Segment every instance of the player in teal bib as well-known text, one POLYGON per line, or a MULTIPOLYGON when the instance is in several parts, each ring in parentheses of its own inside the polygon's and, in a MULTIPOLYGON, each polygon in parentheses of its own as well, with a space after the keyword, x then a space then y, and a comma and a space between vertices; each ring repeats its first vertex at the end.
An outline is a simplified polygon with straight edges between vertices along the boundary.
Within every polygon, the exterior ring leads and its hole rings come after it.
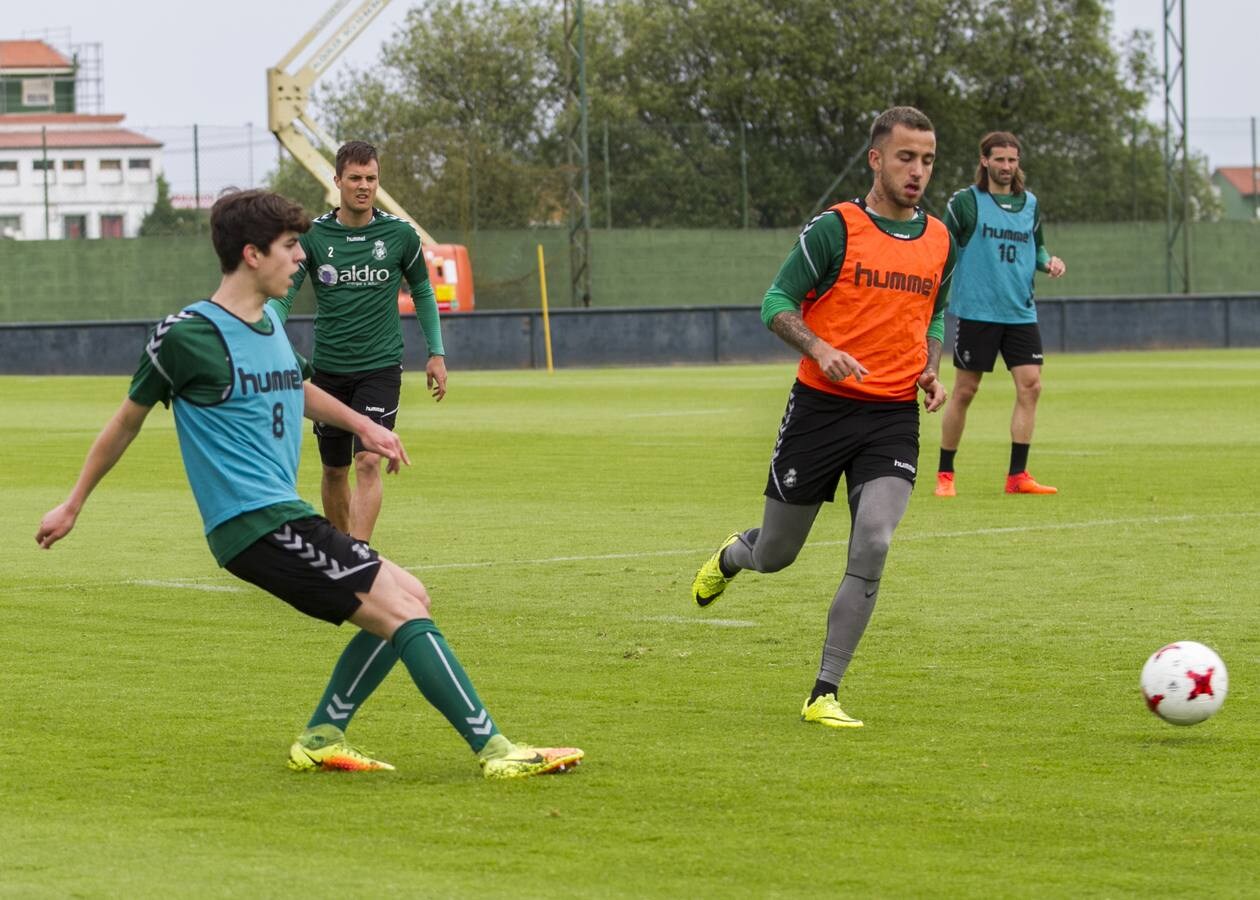
POLYGON ((954 464, 969 409, 985 372, 992 372, 999 351, 1012 376, 1017 392, 1010 428, 1011 450, 1005 492, 1016 494, 1054 494, 1058 490, 1038 483, 1027 470, 1044 356, 1034 297, 1034 275, 1039 269, 1054 279, 1065 274, 1065 263, 1045 249, 1036 195, 1025 189, 1018 138, 1007 132, 993 132, 982 138, 975 184, 957 192, 950 200, 944 220, 961 249, 948 308, 958 319, 953 354, 955 384, 944 411, 936 497, 956 497, 954 464))
MULTIPOLYGON (((957 318, 1005 324, 1035 323, 1037 319, 1033 296, 1037 261, 1034 233, 1038 225, 1036 196, 1030 191, 1024 190, 1024 201, 1018 210, 1008 199, 1001 206, 993 195, 973 185, 965 189, 971 196, 975 212, 970 238, 955 270, 955 286, 948 306, 957 318)), ((961 208, 966 201, 958 200, 955 208, 961 208)))
MULTIPOLYGON (((301 365, 274 311, 263 309, 270 333, 264 333, 208 299, 187 307, 179 316, 197 315, 207 320, 219 334, 230 362, 230 383, 224 398, 208 406, 176 394, 172 403, 185 469, 208 533, 229 519, 261 507, 299 501, 295 488, 302 437, 301 423, 304 406, 304 378, 301 365)), ((146 355, 156 357, 163 341, 156 335, 146 347, 146 355)))
POLYGON ((309 225, 299 205, 266 191, 245 191, 222 196, 211 210, 211 233, 224 276, 216 293, 157 324, 150 336, 127 398, 94 442, 69 497, 42 518, 35 539, 45 550, 70 533, 89 495, 130 446, 156 403, 171 403, 186 470, 212 551, 227 571, 266 590, 307 615, 337 624, 347 621, 358 627, 338 662, 316 718, 289 748, 289 767, 301 772, 321 769, 377 771, 395 768, 349 744, 343 732, 350 718, 400 660, 425 698, 466 740, 488 778, 524 777, 568 769, 584 756, 578 748, 536 748, 515 745, 502 734, 431 616, 428 592, 416 577, 318 517, 295 493, 303 416, 329 423, 356 436, 366 450, 389 460, 387 472, 410 462, 400 440, 389 429, 356 412, 306 380, 310 367, 293 351, 277 314, 265 306, 268 296, 284 295, 304 255, 298 237, 309 225))

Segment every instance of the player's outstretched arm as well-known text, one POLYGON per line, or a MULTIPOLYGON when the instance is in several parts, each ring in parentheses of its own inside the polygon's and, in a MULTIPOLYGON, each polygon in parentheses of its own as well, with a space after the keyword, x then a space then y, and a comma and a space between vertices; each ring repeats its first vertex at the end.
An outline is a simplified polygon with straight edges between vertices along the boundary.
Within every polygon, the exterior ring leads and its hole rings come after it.
POLYGON ((393 432, 363 415, 356 412, 307 380, 304 384, 304 415, 314 421, 327 423, 357 435, 366 450, 385 456, 389 461, 386 472, 397 473, 403 464, 410 465, 410 460, 400 438, 393 432))
POLYGON ((67 499, 44 516, 37 531, 36 540, 42 549, 48 549, 71 531, 84 504, 96 486, 121 458, 142 427, 151 407, 139 404, 128 397, 93 442, 79 476, 67 499))
POLYGON ((770 329, 788 344, 816 362, 825 376, 831 381, 838 382, 852 374, 859 383, 869 371, 851 355, 830 345, 815 334, 804 321, 801 313, 794 311, 784 311, 776 314, 770 323, 770 329))

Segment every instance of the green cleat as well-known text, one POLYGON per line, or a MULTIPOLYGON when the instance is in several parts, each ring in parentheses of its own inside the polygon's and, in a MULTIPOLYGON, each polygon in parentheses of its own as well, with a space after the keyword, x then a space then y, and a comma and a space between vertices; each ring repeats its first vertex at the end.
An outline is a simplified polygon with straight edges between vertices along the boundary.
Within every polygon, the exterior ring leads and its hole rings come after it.
POLYGON ((291 746, 288 763, 289 768, 295 771, 306 772, 321 770, 346 771, 392 771, 396 768, 387 762, 373 758, 366 752, 349 744, 341 730, 334 725, 324 724, 304 732, 291 746))
POLYGON ((718 599, 735 576, 727 577, 723 573, 719 564, 722 552, 740 538, 740 532, 735 532, 730 535, 698 570, 692 585, 692 596, 698 607, 706 607, 718 599))
POLYGON ((535 747, 513 744, 501 735, 496 735, 479 754, 479 763, 482 768, 484 777, 492 779, 520 778, 546 774, 561 774, 576 767, 585 755, 579 748, 561 748, 535 747))
POLYGON ((818 697, 812 703, 807 700, 801 711, 801 720, 808 723, 815 723, 834 728, 858 728, 863 727, 863 722, 852 717, 845 713, 839 705, 834 694, 826 694, 818 697))

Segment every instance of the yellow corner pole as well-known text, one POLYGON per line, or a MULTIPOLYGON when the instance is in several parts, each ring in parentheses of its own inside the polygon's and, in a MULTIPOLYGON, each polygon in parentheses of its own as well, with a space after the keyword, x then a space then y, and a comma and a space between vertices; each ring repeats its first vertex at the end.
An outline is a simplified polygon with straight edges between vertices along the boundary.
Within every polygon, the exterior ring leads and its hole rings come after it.
POLYGON ((554 372, 552 350, 551 333, 550 331, 543 245, 540 242, 537 246, 541 301, 545 346, 547 372, 554 372))

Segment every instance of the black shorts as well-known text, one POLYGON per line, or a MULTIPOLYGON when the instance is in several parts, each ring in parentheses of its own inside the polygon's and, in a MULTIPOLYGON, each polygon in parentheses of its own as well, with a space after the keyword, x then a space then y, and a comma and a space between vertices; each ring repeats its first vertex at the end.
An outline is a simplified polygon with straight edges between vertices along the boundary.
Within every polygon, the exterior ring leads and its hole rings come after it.
MULTIPOLYGON (((392 430, 395 424, 401 391, 402 371, 400 365, 356 373, 326 373, 316 370, 311 382, 357 412, 392 430)), ((364 450, 356 435, 328 424, 316 422, 314 428, 322 463, 331 467, 346 467, 352 464, 354 454, 364 450)))
POLYGON ((361 604, 355 593, 370 591, 380 567, 379 554, 367 545, 344 534, 320 515, 290 521, 275 532, 259 539, 225 564, 225 568, 234 575, 271 593, 306 615, 339 625, 355 613, 361 604))
POLYGON ((915 483, 919 450, 919 415, 917 402, 875 402, 854 400, 811 388, 798 382, 792 387, 772 457, 765 496, 790 504, 807 505, 833 500, 840 477, 843 473, 849 490, 878 477, 895 476, 915 483))
POLYGON ((1023 365, 1043 365, 1043 348, 1038 324, 1008 324, 958 319, 954 345, 953 364, 956 369, 992 373, 999 350, 1008 369, 1023 365))

